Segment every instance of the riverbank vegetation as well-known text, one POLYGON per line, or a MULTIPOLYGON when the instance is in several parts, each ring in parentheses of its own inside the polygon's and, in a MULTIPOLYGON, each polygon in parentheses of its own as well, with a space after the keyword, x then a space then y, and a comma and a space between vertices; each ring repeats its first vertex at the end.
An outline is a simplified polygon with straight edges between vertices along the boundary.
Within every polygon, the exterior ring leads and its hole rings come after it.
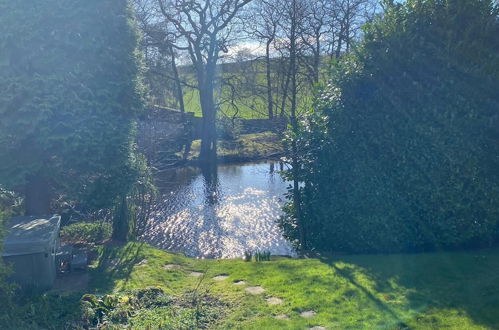
MULTIPOLYGON (((252 162, 266 160, 277 160, 284 155, 284 148, 281 137, 279 134, 271 132, 261 132, 263 133, 242 134, 233 139, 227 140, 220 140, 217 153, 219 163, 237 163, 252 162)), ((191 161, 195 161, 199 158, 200 140, 195 140, 192 144, 191 152, 188 158, 191 161)))
POLYGON ((88 309, 93 296, 102 301, 101 319, 107 327, 154 328, 161 323, 164 328, 185 329, 189 328, 300 329, 322 326, 327 328, 384 329, 437 329, 441 328, 466 329, 490 329, 499 327, 497 294, 498 290, 499 256, 497 249, 464 252, 411 254, 342 256, 299 259, 272 257, 272 261, 259 263, 240 260, 199 260, 161 251, 140 243, 133 243, 122 247, 105 247, 101 249, 99 258, 91 267, 89 285, 84 291, 46 294, 33 301, 22 301, 15 322, 24 328, 63 328, 69 324, 75 327, 91 320, 93 315, 88 309), (265 291, 252 295, 246 288, 261 287, 265 291), (105 296, 110 296, 105 308, 105 296), (132 304, 133 299, 143 299, 132 304))

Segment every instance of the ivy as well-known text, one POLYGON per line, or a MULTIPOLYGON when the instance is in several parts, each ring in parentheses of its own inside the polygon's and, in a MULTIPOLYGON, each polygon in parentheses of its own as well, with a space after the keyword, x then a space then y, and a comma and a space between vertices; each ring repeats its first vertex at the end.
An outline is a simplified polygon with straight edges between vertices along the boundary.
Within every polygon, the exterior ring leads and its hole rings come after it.
POLYGON ((133 162, 135 119, 141 110, 143 102, 143 88, 140 78, 142 71, 141 59, 138 51, 138 37, 133 15, 126 0, 95 0, 81 1, 38 0, 34 1, 1 1, 0 6, 0 134, 0 183, 7 189, 23 192, 29 177, 43 175, 59 196, 87 201, 88 206, 94 208, 108 207, 115 202, 117 196, 127 192, 137 175, 133 162))

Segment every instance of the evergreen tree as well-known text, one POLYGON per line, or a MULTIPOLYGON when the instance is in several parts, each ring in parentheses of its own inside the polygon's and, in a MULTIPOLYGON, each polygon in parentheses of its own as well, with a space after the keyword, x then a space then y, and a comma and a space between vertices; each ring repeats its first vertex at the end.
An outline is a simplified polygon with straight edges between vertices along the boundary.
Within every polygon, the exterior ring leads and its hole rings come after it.
MULTIPOLYGON (((496 241, 498 237, 499 185, 499 11, 490 0, 410 0, 403 4, 386 1, 384 15, 365 28, 365 39, 353 55, 345 58, 332 72, 330 84, 324 88, 315 113, 311 114, 303 127, 299 138, 303 165, 298 179, 304 183, 301 190, 307 237, 312 246, 321 250, 339 250, 355 252, 409 251, 484 245, 496 241)), ((294 226, 294 206, 290 204, 282 224, 291 238, 298 237, 294 226)))
POLYGON ((26 214, 42 214, 50 212, 50 201, 62 195, 72 199, 83 198, 91 206, 97 208, 109 206, 128 189, 135 176, 133 147, 134 119, 142 107, 141 65, 134 19, 126 0, 68 0, 2 1, 0 3, 0 112, 0 183, 3 187, 24 193, 26 214))

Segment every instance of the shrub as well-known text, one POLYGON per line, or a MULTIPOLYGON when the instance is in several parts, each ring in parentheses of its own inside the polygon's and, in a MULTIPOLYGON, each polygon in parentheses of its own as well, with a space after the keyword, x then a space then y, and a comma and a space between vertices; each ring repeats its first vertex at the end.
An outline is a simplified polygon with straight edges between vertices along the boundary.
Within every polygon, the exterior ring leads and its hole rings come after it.
POLYGON ((220 138, 227 140, 236 140, 241 135, 242 127, 241 119, 237 118, 233 118, 225 116, 221 116, 217 121, 217 131, 220 138))
POLYGON ((3 262, 3 258, 1 257, 3 244, 2 239, 5 233, 4 225, 15 209, 16 200, 16 196, 10 192, 3 190, 0 186, 0 301, 2 302, 0 305, 0 329, 2 324, 8 324, 11 320, 11 312, 13 311, 11 302, 13 297, 14 286, 7 282, 7 277, 10 271, 3 262))
POLYGON ((256 262, 268 261, 272 260, 270 258, 271 254, 270 251, 261 251, 263 252, 258 251, 254 253, 256 262))
POLYGON ((111 238, 112 232, 112 225, 107 222, 97 222, 91 223, 79 222, 81 223, 76 223, 66 226, 61 229, 61 239, 67 243, 72 244, 86 244, 90 245, 101 244, 105 242, 111 238))
MULTIPOLYGON (((365 39, 355 53, 334 67, 329 85, 325 86, 317 102, 316 111, 308 116, 303 124, 298 141, 302 167, 297 178, 301 183, 301 213, 309 248, 355 252, 385 252, 448 249, 487 245, 497 239, 499 204, 499 94, 496 89, 499 84, 499 10, 489 1, 410 0, 403 4, 385 0, 385 14, 365 29, 365 39)), ((281 224, 291 239, 296 240, 296 206, 289 204, 281 224)))
POLYGON ((118 196, 128 191, 135 178, 130 159, 134 151, 135 120, 143 105, 143 86, 140 79, 142 70, 136 30, 132 13, 127 0, 107 0, 69 1, 63 4, 57 0, 45 0, 29 4, 22 1, 1 1, 0 6, 0 101, 0 182, 7 188, 25 194, 26 212, 33 214, 46 214, 50 207, 50 197, 65 195, 70 200, 83 200, 94 209, 110 207, 118 196))

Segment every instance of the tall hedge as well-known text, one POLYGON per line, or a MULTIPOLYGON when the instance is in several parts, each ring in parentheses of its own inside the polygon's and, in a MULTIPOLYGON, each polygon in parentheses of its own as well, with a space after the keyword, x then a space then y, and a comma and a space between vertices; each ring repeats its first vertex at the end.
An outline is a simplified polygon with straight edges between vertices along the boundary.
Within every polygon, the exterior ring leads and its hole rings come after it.
POLYGON ((24 193, 28 204, 34 200, 35 205, 28 212, 44 212, 50 200, 64 196, 70 199, 84 199, 95 208, 109 206, 122 192, 127 190, 134 176, 133 163, 133 147, 134 119, 142 107, 142 93, 140 56, 137 50, 137 35, 130 9, 126 0, 35 0, 31 1, 0 1, 0 184, 6 188, 24 193))
MULTIPOLYGON (((308 247, 322 250, 356 252, 386 252, 449 249, 493 244, 498 239, 499 197, 499 12, 490 0, 409 0, 403 4, 384 1, 385 13, 372 24, 365 27, 365 38, 354 55, 346 58, 332 70, 330 83, 324 87, 315 111, 304 122, 299 140, 303 167, 301 172, 303 212, 308 247)), ((294 206, 290 204, 282 224, 291 238, 296 238, 294 206)))

